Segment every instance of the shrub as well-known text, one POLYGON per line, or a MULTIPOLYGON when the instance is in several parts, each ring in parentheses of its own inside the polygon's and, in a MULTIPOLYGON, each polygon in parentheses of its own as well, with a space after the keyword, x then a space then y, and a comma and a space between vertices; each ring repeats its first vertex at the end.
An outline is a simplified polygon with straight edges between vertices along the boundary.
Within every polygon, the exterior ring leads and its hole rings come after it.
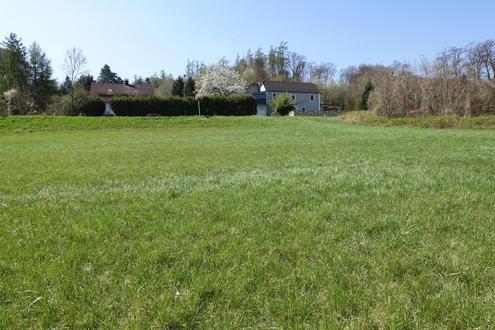
POLYGON ((495 128, 495 114, 490 114, 492 115, 481 115, 477 117, 472 117, 464 118, 461 123, 462 128, 485 128, 489 127, 491 128, 495 128))
POLYGON ((105 110, 105 103, 99 98, 95 96, 88 96, 87 98, 78 104, 79 109, 79 112, 87 116, 101 116, 105 110))
POLYGON ((7 104, 3 97, 0 97, 0 116, 6 116, 7 114, 7 104))
POLYGON ((247 116, 256 115, 257 109, 257 103, 255 98, 250 95, 237 95, 239 96, 220 97, 222 96, 202 97, 198 98, 201 105, 201 109, 202 113, 209 115, 230 116, 247 116))
POLYGON ((71 114, 71 100, 70 95, 54 96, 51 98, 46 112, 50 115, 74 115, 99 116, 103 115, 105 108, 105 104, 102 100, 95 96, 88 94, 85 90, 77 89, 74 94, 74 110, 71 114))
POLYGON ((70 96, 66 95, 64 96, 54 95, 56 96, 52 96, 48 105, 46 112, 49 115, 70 115, 70 96))
POLYGON ((194 99, 190 98, 172 97, 168 98, 146 97, 137 97, 123 96, 121 97, 113 97, 110 102, 111 107, 114 113, 118 116, 145 116, 151 113, 157 114, 161 116, 177 116, 192 115, 197 113, 197 107, 195 104, 194 99))
POLYGON ((387 121, 386 117, 377 115, 371 112, 367 111, 356 111, 352 112, 349 112, 337 118, 337 120, 354 124, 380 125, 385 123, 387 121))
POLYGON ((295 104, 287 93, 283 93, 275 98, 270 104, 276 114, 278 114, 282 116, 285 116, 289 114, 289 112, 294 111, 296 108, 295 104))
POLYGON ((198 115, 198 100, 201 108, 201 114, 211 115, 234 116, 256 115, 256 100, 250 95, 241 96, 223 97, 201 97, 197 99, 190 97, 186 98, 178 97, 161 98, 153 97, 114 97, 110 102, 112 109, 117 116, 145 116, 149 114, 156 114, 162 116, 189 116, 198 115))
POLYGON ((34 103, 30 97, 26 92, 19 89, 14 88, 2 93, 5 101, 5 115, 26 115, 32 113, 34 109, 34 103))

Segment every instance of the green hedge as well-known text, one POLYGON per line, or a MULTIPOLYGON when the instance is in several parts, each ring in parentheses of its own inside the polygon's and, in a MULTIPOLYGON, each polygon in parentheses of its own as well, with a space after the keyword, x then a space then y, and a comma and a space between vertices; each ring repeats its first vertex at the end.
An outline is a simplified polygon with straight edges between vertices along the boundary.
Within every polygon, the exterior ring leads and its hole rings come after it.
POLYGON ((191 98, 171 97, 167 98, 147 97, 115 97, 111 99, 110 104, 114 113, 118 116, 145 116, 149 114, 157 114, 161 116, 189 116, 198 115, 198 101, 199 101, 202 115, 241 116, 256 115, 256 99, 249 95, 241 95, 243 96, 223 97, 209 97, 191 98))
POLYGON ((81 113, 87 116, 102 116, 105 110, 105 104, 100 98, 91 96, 80 103, 77 110, 81 113))

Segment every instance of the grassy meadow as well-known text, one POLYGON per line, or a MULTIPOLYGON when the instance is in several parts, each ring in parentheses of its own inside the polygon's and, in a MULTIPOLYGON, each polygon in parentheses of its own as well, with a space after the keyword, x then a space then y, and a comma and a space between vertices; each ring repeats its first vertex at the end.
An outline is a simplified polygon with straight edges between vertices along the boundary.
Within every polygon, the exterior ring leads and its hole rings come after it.
POLYGON ((326 118, 124 118, 0 117, 0 328, 239 328, 347 327, 404 328, 494 328, 495 322, 495 129, 434 129, 351 125, 326 118))

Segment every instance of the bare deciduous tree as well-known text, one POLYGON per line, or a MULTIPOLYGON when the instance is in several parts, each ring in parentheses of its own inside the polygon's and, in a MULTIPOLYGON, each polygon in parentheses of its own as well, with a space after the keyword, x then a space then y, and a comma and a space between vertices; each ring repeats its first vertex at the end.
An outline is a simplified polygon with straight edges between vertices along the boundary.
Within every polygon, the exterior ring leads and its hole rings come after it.
MULTIPOLYGON (((409 110, 420 108, 424 113, 435 115, 452 114, 460 116, 468 116, 491 112, 495 111, 495 84, 491 81, 493 77, 493 71, 490 60, 492 43, 488 41, 474 45, 470 45, 464 48, 452 47, 444 51, 431 64, 426 58, 422 59, 418 69, 414 70, 409 66, 396 63, 389 67, 389 71, 374 70, 370 76, 375 88, 370 98, 371 109, 376 112, 387 116, 406 115, 409 110)), ((356 84, 356 78, 352 84, 356 84)))
POLYGON ((75 85, 80 76, 85 73, 85 67, 87 63, 87 60, 80 49, 74 47, 67 50, 66 55, 64 60, 63 69, 70 81, 71 85, 70 98, 71 96, 71 113, 74 114, 74 93, 75 85))
POLYGON ((304 79, 307 72, 307 64, 308 64, 305 56, 297 53, 295 52, 289 52, 288 55, 287 67, 290 72, 292 81, 293 80, 300 81, 304 79))
POLYGON ((478 44, 479 51, 484 68, 484 72, 486 79, 491 80, 495 79, 495 40, 491 39, 478 44))
POLYGON ((311 64, 310 67, 310 79, 315 82, 323 86, 326 86, 330 80, 334 77, 336 72, 336 68, 334 64, 332 63, 321 63, 319 64, 311 64))

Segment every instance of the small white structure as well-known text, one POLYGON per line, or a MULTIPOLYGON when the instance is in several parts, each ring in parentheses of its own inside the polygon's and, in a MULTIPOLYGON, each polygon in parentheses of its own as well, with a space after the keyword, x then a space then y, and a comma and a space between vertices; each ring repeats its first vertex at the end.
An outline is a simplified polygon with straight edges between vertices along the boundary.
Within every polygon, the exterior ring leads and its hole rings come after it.
POLYGON ((115 114, 111 108, 110 104, 109 102, 105 102, 105 110, 103 114, 105 116, 114 116, 115 114))
POLYGON ((267 108, 266 104, 258 104, 257 107, 257 116, 267 116, 267 108))

